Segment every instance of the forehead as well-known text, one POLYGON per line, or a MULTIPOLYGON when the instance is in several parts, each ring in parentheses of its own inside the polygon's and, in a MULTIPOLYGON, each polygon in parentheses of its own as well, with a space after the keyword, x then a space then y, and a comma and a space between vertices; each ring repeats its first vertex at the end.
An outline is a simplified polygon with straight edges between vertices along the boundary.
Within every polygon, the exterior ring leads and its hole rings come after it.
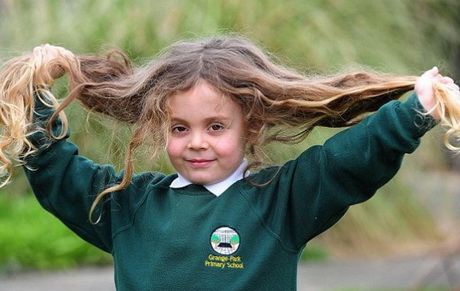
POLYGON ((232 115, 241 112, 240 105, 235 102, 232 98, 217 89, 206 82, 202 81, 187 91, 177 93, 172 95, 169 99, 169 108, 173 119, 179 115, 197 115, 197 114, 205 116, 215 114, 225 114, 232 115))

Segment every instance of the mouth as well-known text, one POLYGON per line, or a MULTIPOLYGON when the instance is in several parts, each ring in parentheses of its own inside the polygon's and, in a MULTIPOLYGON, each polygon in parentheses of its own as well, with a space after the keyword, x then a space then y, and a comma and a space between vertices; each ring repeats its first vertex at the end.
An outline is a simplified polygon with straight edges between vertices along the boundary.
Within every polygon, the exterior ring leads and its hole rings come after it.
POLYGON ((202 159, 191 159, 186 161, 194 168, 204 168, 209 166, 214 160, 202 159))

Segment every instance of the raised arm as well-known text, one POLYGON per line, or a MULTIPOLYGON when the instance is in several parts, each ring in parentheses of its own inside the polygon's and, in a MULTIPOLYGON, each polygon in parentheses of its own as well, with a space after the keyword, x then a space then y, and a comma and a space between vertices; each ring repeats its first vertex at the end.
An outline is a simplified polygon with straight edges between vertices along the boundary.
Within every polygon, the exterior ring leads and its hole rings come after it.
POLYGON ((35 73, 33 83, 35 88, 33 98, 33 116, 30 130, 31 134, 27 136, 34 149, 31 154, 24 156, 24 170, 35 195, 42 206, 57 217, 65 224, 84 239, 106 251, 111 251, 111 228, 110 205, 106 203, 96 215, 104 216, 104 222, 97 226, 88 223, 88 216, 89 210, 96 196, 104 189, 117 182, 119 178, 111 165, 101 166, 79 155, 77 147, 72 143, 66 141, 69 133, 67 126, 63 125, 62 116, 51 119, 58 105, 57 100, 49 89, 54 83, 55 79, 64 76, 65 70, 56 59, 75 59, 73 53, 61 47, 46 45, 37 47, 33 51, 37 69, 35 73), (52 119, 51 128, 47 125, 52 119))

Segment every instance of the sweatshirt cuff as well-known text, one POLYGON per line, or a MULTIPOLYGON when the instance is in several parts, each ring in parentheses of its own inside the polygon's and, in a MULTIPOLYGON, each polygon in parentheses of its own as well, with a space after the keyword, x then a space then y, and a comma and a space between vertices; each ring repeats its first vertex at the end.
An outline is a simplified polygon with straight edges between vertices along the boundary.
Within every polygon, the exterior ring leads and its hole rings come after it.
MULTIPOLYGON (((44 103, 47 97, 43 94, 37 93, 34 97, 35 104, 33 116, 33 122, 31 134, 28 138, 37 149, 41 149, 46 148, 51 144, 57 140, 51 136, 47 129, 48 122, 55 111, 55 108, 49 106, 44 103)), ((52 125, 52 131, 54 136, 58 136, 62 133, 63 127, 61 119, 58 117, 53 120, 52 125)), ((69 137, 69 132, 67 132, 65 138, 69 137)))
POLYGON ((414 123, 418 128, 420 132, 420 136, 421 136, 428 131, 437 125, 440 122, 430 115, 420 102, 415 92, 408 97, 407 101, 403 103, 403 106, 415 113, 414 118, 414 123))

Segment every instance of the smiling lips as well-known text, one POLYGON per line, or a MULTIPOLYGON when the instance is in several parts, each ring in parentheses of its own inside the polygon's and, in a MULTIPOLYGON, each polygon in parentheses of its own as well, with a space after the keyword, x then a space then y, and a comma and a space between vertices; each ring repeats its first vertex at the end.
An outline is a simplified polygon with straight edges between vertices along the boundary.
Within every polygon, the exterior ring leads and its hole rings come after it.
POLYGON ((215 160, 199 159, 191 159, 186 161, 194 168, 203 168, 208 166, 215 160))

